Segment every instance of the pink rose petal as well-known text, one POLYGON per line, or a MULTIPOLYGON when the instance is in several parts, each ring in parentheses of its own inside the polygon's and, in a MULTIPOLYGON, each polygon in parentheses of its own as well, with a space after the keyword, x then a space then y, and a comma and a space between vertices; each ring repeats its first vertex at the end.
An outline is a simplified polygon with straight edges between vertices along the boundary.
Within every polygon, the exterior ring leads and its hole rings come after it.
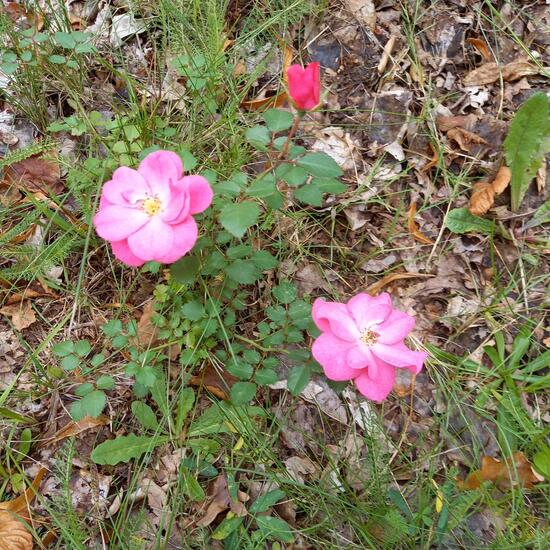
POLYGON ((378 365, 376 377, 371 377, 370 371, 361 372, 353 381, 362 395, 376 402, 382 402, 390 392, 395 382, 396 372, 393 367, 380 361, 378 365))
POLYGON ((349 380, 357 376, 357 371, 349 367, 346 361, 346 354, 350 346, 349 342, 344 341, 336 337, 329 333, 322 333, 314 342, 312 348, 312 354, 316 361, 323 367, 325 374, 330 380, 341 381, 349 380))
POLYGON ((144 264, 146 262, 133 254, 128 245, 127 240, 124 241, 111 242, 112 249, 115 256, 118 259, 122 262, 132 267, 138 267, 144 264))
POLYGON ((212 188, 208 182, 204 177, 196 175, 185 176, 182 181, 187 188, 190 199, 190 214, 196 214, 202 212, 208 208, 212 202, 213 194, 212 188))
POLYGON ((173 247, 174 239, 174 232, 171 226, 162 221, 159 217, 155 216, 150 218, 149 222, 140 229, 128 237, 128 244, 133 254, 143 260, 147 261, 160 259, 168 254, 173 247))
POLYGON ((99 210, 94 217, 93 222, 99 236, 109 241, 120 241, 125 239, 130 235, 137 231, 148 222, 149 216, 143 211, 136 208, 117 205, 110 205, 99 210))
POLYGON ((194 218, 188 217, 182 224, 170 226, 172 227, 174 237, 172 249, 164 256, 156 261, 168 264, 172 263, 178 260, 193 248, 198 236, 198 229, 194 218))

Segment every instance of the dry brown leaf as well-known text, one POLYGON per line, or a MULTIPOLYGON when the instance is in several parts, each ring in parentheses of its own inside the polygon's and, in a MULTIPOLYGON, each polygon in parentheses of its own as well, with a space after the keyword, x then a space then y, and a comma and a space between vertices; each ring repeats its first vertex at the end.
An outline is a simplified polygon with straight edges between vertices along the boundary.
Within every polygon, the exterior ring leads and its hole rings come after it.
POLYGON ((413 238, 419 242, 430 245, 434 243, 432 240, 421 232, 418 227, 414 219, 417 211, 416 202, 413 202, 410 207, 408 214, 408 229, 413 238))
POLYGON ((31 534, 20 520, 15 516, 9 512, 5 511, 0 511, 0 550, 32 550, 33 544, 33 539, 31 534))
POLYGON ((437 126, 440 131, 445 132, 457 127, 463 128, 469 130, 473 128, 478 119, 477 115, 470 114, 468 115, 444 116, 438 116, 436 119, 437 126))
POLYGON ((376 26, 376 13, 373 0, 345 0, 345 4, 347 5, 349 12, 355 16, 361 23, 372 30, 374 30, 376 26))
POLYGON ((240 106, 245 109, 251 111, 263 110, 264 109, 281 107, 287 100, 287 94, 285 90, 281 92, 272 96, 250 100, 245 100, 241 102, 240 106))
POLYGON ((224 400, 228 399, 228 391, 230 390, 234 383, 239 380, 227 372, 220 373, 209 363, 199 374, 191 377, 189 381, 190 385, 197 387, 204 387, 220 399, 224 400))
POLYGON ((377 295, 380 291, 384 287, 393 282, 398 280, 414 278, 432 278, 436 275, 419 273, 402 272, 386 274, 383 278, 366 288, 366 292, 371 295, 377 295))
POLYGON ((543 162, 536 175, 536 180, 537 190, 539 194, 541 194, 545 188, 546 184, 547 174, 547 167, 546 162, 543 162))
POLYGON ((539 68, 526 61, 515 61, 499 68, 498 64, 494 62, 486 63, 475 69, 466 75, 463 80, 464 86, 477 86, 491 84, 498 81, 501 74, 504 81, 513 81, 521 79, 523 77, 538 74, 539 68))
POLYGON ((96 418, 89 416, 87 416, 78 421, 71 421, 58 431, 49 439, 42 442, 40 446, 55 443, 67 438, 75 436, 90 429, 105 425, 109 423, 109 418, 104 415, 101 415, 96 418))
POLYGON ((530 463, 522 452, 515 452, 510 461, 502 461, 489 456, 483 456, 481 469, 470 473, 465 480, 458 480, 458 487, 464 490, 476 489, 485 481, 490 481, 496 484, 499 488, 504 489, 514 486, 521 485, 528 488, 544 480, 532 467, 530 463))
POLYGON ((36 192, 41 191, 47 195, 51 193, 57 194, 61 191, 63 187, 60 181, 61 176, 59 164, 55 161, 42 158, 39 156, 33 156, 18 162, 14 163, 5 168, 4 175, 4 181, 15 185, 29 192, 36 192))
POLYGON ((24 301, 18 304, 7 305, 0 309, 0 313, 10 318, 15 328, 20 331, 32 325, 36 320, 36 316, 30 301, 24 301))
MULTIPOLYGON (((150 301, 145 305, 137 327, 137 334, 136 339, 138 344, 143 348, 147 349, 155 345, 158 341, 159 328, 152 323, 152 317, 155 312, 154 309, 155 301, 150 301)), ((181 351, 181 346, 178 344, 174 344, 170 346, 169 355, 170 359, 173 360, 177 359, 181 351)))
POLYGON ((477 38, 472 37, 467 39, 467 42, 473 46, 484 59, 484 60, 488 62, 493 62, 494 58, 487 44, 483 39, 477 38))
POLYGON ((492 183, 480 182, 474 186, 470 200, 469 211, 474 215, 481 215, 486 213, 494 204, 494 194, 500 195, 508 186, 511 179, 511 171, 508 167, 503 165, 499 170, 492 183))
POLYGON ((456 142, 459 146, 461 150, 469 153, 470 149, 469 145, 474 144, 487 144, 486 140, 474 133, 459 127, 451 129, 447 132, 447 137, 452 140, 456 142))
POLYGON ((207 489, 208 505, 204 516, 195 524, 199 527, 205 527, 211 524, 217 517, 221 513, 229 508, 236 516, 243 517, 248 514, 243 502, 247 500, 247 496, 239 491, 238 496, 239 500, 235 503, 231 498, 228 488, 226 474, 220 474, 217 478, 210 483, 207 489))
POLYGON ((478 182, 474 186, 470 200, 469 211, 474 215, 478 216, 486 213, 491 208, 494 203, 494 191, 491 183, 483 182, 478 182))
POLYGON ((46 295, 42 292, 39 292, 30 288, 26 288, 23 292, 18 292, 14 294, 11 294, 7 300, 7 305, 10 305, 19 303, 26 299, 31 299, 46 295))
POLYGON ((511 170, 507 166, 503 165, 498 171, 492 183, 493 191, 494 189, 495 194, 500 195, 508 186, 511 180, 512 175, 511 170))

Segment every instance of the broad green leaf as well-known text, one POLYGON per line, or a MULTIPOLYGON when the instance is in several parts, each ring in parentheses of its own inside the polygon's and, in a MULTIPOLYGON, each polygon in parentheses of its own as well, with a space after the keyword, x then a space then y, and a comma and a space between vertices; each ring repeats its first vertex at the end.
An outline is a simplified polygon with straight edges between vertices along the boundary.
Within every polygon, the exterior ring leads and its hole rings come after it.
POLYGON ((250 379, 254 371, 253 367, 249 364, 243 361, 238 359, 237 361, 232 361, 226 365, 227 371, 234 376, 240 379, 245 381, 250 379))
POLYGON ((338 194, 343 193, 347 189, 346 185, 337 179, 331 178, 314 178, 311 183, 316 186, 325 193, 338 194))
POLYGON ((243 518, 238 516, 230 516, 228 515, 217 527, 212 534, 212 538, 215 540, 223 540, 236 530, 243 522, 243 518))
POLYGON ((80 396, 78 397, 83 397, 89 393, 94 390, 94 385, 91 383, 87 382, 82 384, 81 384, 75 388, 75 395, 80 396))
POLYGON ((91 345, 89 341, 87 340, 80 340, 74 343, 74 351, 78 356, 82 357, 86 357, 91 350, 91 345))
POLYGON ((276 268, 278 265, 278 260, 266 250, 261 250, 259 251, 255 251, 251 258, 254 265, 263 271, 276 268))
POLYGON ((171 278, 178 283, 190 285, 196 281, 200 268, 200 259, 196 256, 185 256, 171 265, 170 268, 171 278))
POLYGON ((205 315, 205 311, 204 306, 199 302, 194 300, 186 303, 181 307, 181 312, 184 318, 188 319, 192 321, 197 321, 205 315))
POLYGON ((527 229, 532 228, 545 223, 550 223, 550 198, 540 206, 535 212, 530 220, 526 223, 525 228, 527 229))
POLYGON ((323 191, 316 185, 312 184, 308 184, 294 191, 294 197, 301 202, 312 206, 321 207, 323 204, 323 191))
POLYGON ((493 234, 495 227, 493 222, 471 214, 467 208, 456 208, 449 212, 445 220, 445 224, 448 229, 454 233, 461 234, 472 233, 493 234))
POLYGON ((176 426, 175 428, 177 433, 181 432, 183 428, 183 425, 187 416, 193 407, 195 400, 195 394, 192 388, 188 387, 181 389, 178 400, 178 406, 176 416, 176 426))
POLYGON ((512 176, 510 184, 511 192, 511 205, 512 211, 516 211, 519 207, 531 181, 540 167, 546 153, 550 152, 550 112, 549 99, 545 93, 540 92, 532 95, 519 109, 512 120, 508 134, 503 144, 507 163, 511 170, 512 176))
POLYGON ((261 271, 256 266, 252 260, 236 260, 229 265, 226 269, 226 272, 229 277, 240 284, 253 284, 261 275, 261 271))
POLYGON ((246 382, 237 382, 232 386, 230 394, 232 402, 237 405, 245 404, 251 401, 254 397, 256 393, 257 387, 256 383, 246 382))
POLYGON ((69 371, 74 370, 80 366, 82 359, 75 355, 71 354, 66 356, 61 360, 61 365, 64 369, 69 371))
POLYGON ((537 471, 546 478, 546 480, 550 479, 550 447, 544 445, 543 449, 534 455, 533 459, 533 463, 537 471))
POLYGON ((157 374, 154 368, 149 366, 146 366, 139 369, 135 374, 135 381, 149 388, 152 388, 157 380, 157 374))
POLYGON ((311 368, 307 365, 293 367, 289 372, 287 380, 287 386, 290 392, 294 395, 299 395, 309 382, 311 375, 311 368))
POLYGON ((277 176, 284 181, 290 186, 295 187, 302 185, 306 181, 308 177, 308 173, 306 169, 299 166, 295 166, 291 164, 281 164, 275 171, 277 176))
POLYGON ((122 332, 122 322, 118 319, 108 321, 105 325, 104 324, 101 328, 105 335, 111 338, 118 335, 122 332))
POLYGON ((260 210, 258 203, 247 201, 239 203, 226 205, 220 212, 220 222, 225 229, 237 238, 241 238, 249 227, 255 224, 259 216, 260 210))
POLYGON ((274 538, 286 543, 290 543, 294 541, 294 537, 291 530, 291 527, 283 520, 273 516, 258 516, 255 518, 259 529, 263 532, 265 537, 274 538))
POLYGON ((32 442, 32 432, 30 428, 26 428, 21 431, 19 438, 18 454, 23 456, 17 457, 18 461, 28 454, 30 450, 32 442))
POLYGON ((54 345, 52 348, 53 353, 59 357, 63 357, 73 353, 74 349, 74 343, 71 341, 63 341, 54 345))
POLYGON ((106 397, 102 390, 93 390, 85 395, 79 402, 72 403, 71 411, 71 415, 74 421, 80 420, 86 416, 98 417, 102 412, 106 403, 106 397))
POLYGON ((287 281, 283 281, 277 286, 273 288, 272 293, 276 299, 280 302, 284 304, 289 304, 296 300, 297 296, 297 290, 295 286, 291 283, 287 281))
POLYGON ((312 153, 308 153, 299 159, 297 161, 297 165, 305 169, 310 174, 314 176, 324 177, 329 178, 342 176, 343 171, 333 158, 325 153, 321 152, 314 152, 312 153))
POLYGON ((190 470, 183 465, 180 470, 183 480, 183 492, 192 500, 196 502, 202 502, 205 498, 205 493, 198 481, 194 476, 192 472, 188 471, 190 470))
POLYGON ((255 126, 246 130, 245 136, 248 142, 252 144, 256 148, 263 151, 267 150, 266 146, 270 143, 271 139, 271 134, 268 129, 264 126, 255 126))
POLYGON ((49 56, 48 55, 48 59, 51 63, 58 64, 65 64, 66 62, 66 58, 62 55, 54 54, 49 56))
POLYGON ((278 109, 269 109, 263 114, 263 118, 266 122, 266 124, 269 130, 275 133, 288 129, 292 126, 294 119, 293 115, 290 112, 278 109))
POLYGON ((254 376, 254 381, 260 385, 265 386, 276 383, 279 378, 278 373, 274 369, 270 368, 262 368, 257 370, 254 376))
POLYGON ((156 431, 159 425, 159 422, 154 412, 150 406, 145 403, 141 401, 133 401, 131 407, 133 414, 143 427, 152 431, 156 431))
POLYGON ((251 506, 249 511, 252 513, 260 513, 265 512, 279 501, 286 497, 285 493, 279 489, 274 489, 258 497, 251 506))
POLYGON ((126 436, 120 436, 115 439, 106 441, 97 446, 92 452, 91 457, 94 462, 101 465, 115 465, 119 463, 126 463, 132 459, 136 459, 157 447, 169 441, 169 437, 165 436, 138 436, 134 434, 130 434, 126 436))

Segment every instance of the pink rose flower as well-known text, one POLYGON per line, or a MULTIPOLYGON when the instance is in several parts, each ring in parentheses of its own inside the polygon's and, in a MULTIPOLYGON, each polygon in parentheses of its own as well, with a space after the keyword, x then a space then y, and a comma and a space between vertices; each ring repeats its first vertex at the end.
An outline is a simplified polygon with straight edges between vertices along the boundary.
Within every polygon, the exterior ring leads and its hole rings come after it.
POLYGON ((191 250, 197 240, 198 228, 192 215, 204 211, 212 203, 213 191, 205 178, 197 175, 183 176, 182 162, 178 154, 168 151, 157 151, 147 155, 136 170, 126 167, 121 167, 115 170, 111 179, 103 185, 99 208, 92 221, 99 236, 110 242, 115 256, 127 265, 138 267, 151 260, 167 264, 175 262, 191 250))
POLYGON ((294 64, 289 67, 287 71, 288 85, 290 95, 294 103, 299 110, 306 111, 315 109, 320 103, 320 62, 313 62, 307 65, 305 69, 300 64, 294 64))
POLYGON ((393 309, 390 295, 386 292, 374 298, 361 292, 346 303, 328 302, 319 298, 313 303, 312 316, 315 323, 322 333, 313 343, 312 353, 317 362, 322 366, 327 377, 332 380, 339 381, 353 380, 359 391, 367 398, 380 403, 390 392, 394 384, 397 368, 406 368, 415 374, 421 371, 427 353, 409 350, 403 342, 415 325, 415 319, 406 313, 393 309))

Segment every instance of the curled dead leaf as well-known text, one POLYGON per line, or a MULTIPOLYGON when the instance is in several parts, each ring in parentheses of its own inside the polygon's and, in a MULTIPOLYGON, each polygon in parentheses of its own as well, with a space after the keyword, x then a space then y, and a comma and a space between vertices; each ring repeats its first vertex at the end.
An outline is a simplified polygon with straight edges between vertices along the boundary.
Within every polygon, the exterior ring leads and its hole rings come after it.
POLYGON ((492 183, 493 191, 498 195, 502 193, 508 186, 511 180, 512 175, 511 170, 507 166, 503 165, 499 170, 496 175, 492 183))
POLYGON ((466 115, 446 116, 441 115, 437 117, 436 122, 438 129, 443 132, 446 132, 454 128, 458 127, 470 130, 473 128, 478 119, 477 115, 471 114, 466 115))
POLYGON ((474 215, 478 216, 486 213, 491 208, 494 203, 494 192, 491 183, 483 182, 478 182, 474 186, 470 200, 469 211, 474 215))
POLYGON ((477 86, 491 84, 499 80, 501 74, 504 81, 513 81, 518 80, 526 76, 534 75, 539 73, 539 68, 526 61, 515 61, 501 67, 495 62, 486 63, 475 69, 466 75, 463 80, 464 86, 477 86))
POLYGON ((386 286, 394 281, 399 280, 414 278, 432 278, 436 275, 419 273, 403 272, 397 272, 395 273, 387 274, 381 279, 375 283, 366 288, 366 292, 371 295, 376 295, 386 286))
POLYGON ((210 483, 207 489, 208 503, 204 516, 195 524, 199 527, 205 527, 211 524, 217 517, 221 513, 229 508, 236 516, 243 517, 248 513, 243 503, 247 500, 247 496, 238 490, 237 495, 238 499, 236 503, 231 499, 225 474, 220 474, 217 478, 210 483))
POLYGON ((476 134, 463 128, 457 127, 456 128, 450 129, 447 133, 447 137, 451 140, 455 141, 459 146, 461 150, 466 152, 470 152, 470 144, 487 144, 486 140, 476 134))
POLYGON ((7 305, 0 309, 0 313, 10 318, 15 328, 20 331, 32 325, 36 320, 36 315, 29 300, 16 304, 7 305))
MULTIPOLYGON (((141 316, 138 322, 136 340, 140 347, 147 349, 155 345, 159 340, 159 328, 152 323, 152 317, 155 313, 154 308, 155 304, 154 301, 150 301, 145 305, 141 316)), ((173 344, 170 349, 168 354, 171 360, 176 360, 181 351, 181 346, 178 344, 173 344)))
POLYGON ((492 62, 494 58, 486 42, 479 38, 471 37, 467 39, 468 43, 474 47, 479 54, 483 57, 486 62, 492 62))
POLYGON ((503 165, 499 170, 491 183, 484 182, 480 182, 475 185, 470 199, 469 210, 473 215, 481 215, 486 213, 494 204, 494 194, 501 194, 509 185, 511 178, 511 171, 508 167, 503 165))
POLYGON ((241 102, 240 106, 245 109, 251 111, 255 111, 262 110, 270 108, 276 108, 280 107, 286 103, 287 99, 287 94, 285 90, 275 95, 251 100, 246 100, 241 102))
POLYGON ((495 483, 499 488, 504 489, 519 485, 529 488, 545 479, 535 471, 528 460, 522 452, 517 452, 505 462, 489 456, 483 456, 481 469, 470 473, 465 480, 458 480, 458 487, 463 490, 469 490, 479 488, 482 482, 489 481, 495 483))
POLYGON ((41 191, 47 195, 52 193, 57 194, 61 191, 63 187, 60 181, 61 176, 59 164, 55 161, 35 155, 21 161, 12 164, 6 167, 4 171, 4 181, 17 186, 29 192, 37 192, 41 191))
POLYGON ((234 383, 239 380, 227 372, 219 372, 209 363, 199 374, 191 377, 189 381, 189 384, 196 387, 203 387, 220 399, 224 400, 228 399, 228 393, 234 383))
POLYGON ((433 241, 419 230, 414 218, 417 210, 416 206, 416 202, 413 202, 410 207, 408 214, 408 229, 414 239, 421 243, 430 245, 433 244, 433 241))
POLYGON ((104 415, 101 415, 96 418, 89 416, 87 416, 78 421, 71 421, 53 435, 51 439, 48 439, 42 442, 40 446, 55 443, 67 438, 75 436, 90 429, 106 425, 109 421, 109 418, 104 415))
POLYGON ((14 515, 6 511, 0 511, 0 550, 32 550, 33 544, 33 540, 32 536, 23 523, 14 515))

